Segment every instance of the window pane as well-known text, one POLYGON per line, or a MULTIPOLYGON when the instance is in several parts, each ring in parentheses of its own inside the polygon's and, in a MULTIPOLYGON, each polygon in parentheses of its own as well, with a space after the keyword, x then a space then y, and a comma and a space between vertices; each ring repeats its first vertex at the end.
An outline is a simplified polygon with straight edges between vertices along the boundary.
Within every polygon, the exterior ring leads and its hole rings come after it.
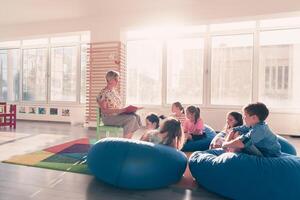
POLYGON ((127 99, 127 104, 137 104, 160 105, 161 103, 161 89, 162 81, 161 77, 162 65, 162 46, 160 42, 153 40, 149 40, 145 41, 131 41, 127 43, 127 99))
POLYGON ((27 49, 23 50, 23 89, 22 93, 24 102, 25 101, 45 101, 46 99, 46 88, 47 80, 46 76, 47 68, 47 57, 48 57, 47 53, 48 53, 46 48, 40 48, 38 49, 27 49))
POLYGON ((167 43, 167 103, 171 104, 176 101, 186 104, 202 104, 203 78, 203 43, 204 43, 202 38, 196 38, 194 39, 183 39, 169 40, 167 43))
POLYGON ((300 29, 294 29, 292 30, 282 30, 261 32, 260 37, 260 63, 259 72, 260 76, 259 81, 259 100, 264 102, 273 107, 278 108, 299 108, 300 96, 299 89, 300 91, 300 78, 299 80, 300 68, 299 66, 300 62, 300 41, 299 37, 300 33, 300 29))
POLYGON ((253 35, 249 34, 243 35, 221 36, 216 36, 212 38, 212 55, 211 78, 211 103, 218 105, 243 105, 251 101, 252 75, 252 68, 253 46, 253 35))
POLYGON ((66 47, 52 48, 51 51, 51 101, 76 101, 76 89, 77 79, 76 74, 77 76, 77 46, 73 47, 66 47))
POLYGON ((86 73, 87 59, 88 59, 87 55, 87 51, 88 45, 81 45, 81 81, 80 102, 82 103, 86 103, 86 73))
POLYGON ((9 50, 0 50, 0 101, 18 101, 19 99, 19 88, 20 82, 19 84, 20 78, 19 74, 20 72, 20 50, 18 49, 11 49, 9 50))

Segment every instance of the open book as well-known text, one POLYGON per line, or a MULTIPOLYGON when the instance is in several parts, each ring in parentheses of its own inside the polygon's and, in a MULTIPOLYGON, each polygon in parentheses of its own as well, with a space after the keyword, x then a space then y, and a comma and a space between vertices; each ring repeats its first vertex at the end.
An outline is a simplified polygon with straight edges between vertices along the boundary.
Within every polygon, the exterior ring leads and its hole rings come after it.
POLYGON ((130 105, 126 107, 124 113, 128 113, 127 114, 136 112, 138 109, 142 109, 142 107, 138 107, 131 105, 130 105))

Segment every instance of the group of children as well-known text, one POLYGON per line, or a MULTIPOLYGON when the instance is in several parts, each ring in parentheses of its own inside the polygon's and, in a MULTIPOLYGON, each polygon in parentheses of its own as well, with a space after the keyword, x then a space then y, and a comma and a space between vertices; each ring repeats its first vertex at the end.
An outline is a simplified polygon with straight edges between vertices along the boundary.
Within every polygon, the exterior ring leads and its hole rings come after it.
POLYGON ((187 107, 186 112, 180 102, 175 102, 172 106, 172 113, 169 117, 165 119, 165 116, 158 116, 152 112, 146 116, 146 127, 147 131, 141 138, 141 140, 146 141, 168 145, 173 147, 177 149, 181 149, 183 144, 187 140, 195 140, 203 138, 203 133, 204 125, 203 121, 200 117, 200 110, 198 107, 192 106, 187 107), (160 127, 160 119, 164 119, 162 124, 160 127))
MULTIPOLYGON (((281 148, 277 136, 273 133, 265 122, 265 121, 269 114, 269 111, 265 104, 261 103, 253 103, 243 107, 243 115, 238 112, 228 112, 226 119, 226 124, 223 130, 215 136, 210 145, 210 149, 219 148, 223 148, 225 152, 242 152, 258 156, 273 157, 281 155, 281 148)), ((172 104, 172 114, 168 118, 151 113, 146 117, 146 133, 141 138, 141 140, 158 144, 162 144, 170 146, 180 150, 185 142, 196 140, 200 140, 206 137, 204 130, 204 122, 200 115, 200 109, 195 106, 188 106, 185 110, 179 101, 172 104), (163 122, 160 126, 160 120, 163 119, 163 122)))

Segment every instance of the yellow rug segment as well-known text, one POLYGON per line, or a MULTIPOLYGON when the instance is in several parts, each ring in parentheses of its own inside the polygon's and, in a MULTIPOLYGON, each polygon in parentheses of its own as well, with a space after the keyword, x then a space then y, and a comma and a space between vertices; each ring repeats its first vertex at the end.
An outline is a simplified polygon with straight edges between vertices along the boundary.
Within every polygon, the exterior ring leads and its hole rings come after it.
POLYGON ((52 153, 44 151, 37 151, 39 152, 35 152, 24 155, 19 155, 11 157, 8 161, 7 159, 6 162, 15 163, 23 165, 34 165, 47 158, 55 154, 53 153, 52 153))

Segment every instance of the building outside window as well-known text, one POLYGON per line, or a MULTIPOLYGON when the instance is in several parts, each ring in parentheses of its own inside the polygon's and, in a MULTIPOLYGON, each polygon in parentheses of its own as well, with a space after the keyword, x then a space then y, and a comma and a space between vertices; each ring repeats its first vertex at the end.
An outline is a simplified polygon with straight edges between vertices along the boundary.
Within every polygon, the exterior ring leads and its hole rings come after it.
POLYGON ((239 35, 217 36, 212 37, 212 47, 211 78, 211 104, 218 105, 244 105, 251 101, 252 75, 253 42, 253 35, 248 34, 246 35, 239 35))
POLYGON ((293 29, 289 30, 264 31, 260 33, 260 48, 259 83, 259 100, 262 101, 275 108, 299 108, 300 96, 299 92, 300 86, 300 80, 298 77, 300 73, 300 38, 299 40, 300 29, 293 29))

